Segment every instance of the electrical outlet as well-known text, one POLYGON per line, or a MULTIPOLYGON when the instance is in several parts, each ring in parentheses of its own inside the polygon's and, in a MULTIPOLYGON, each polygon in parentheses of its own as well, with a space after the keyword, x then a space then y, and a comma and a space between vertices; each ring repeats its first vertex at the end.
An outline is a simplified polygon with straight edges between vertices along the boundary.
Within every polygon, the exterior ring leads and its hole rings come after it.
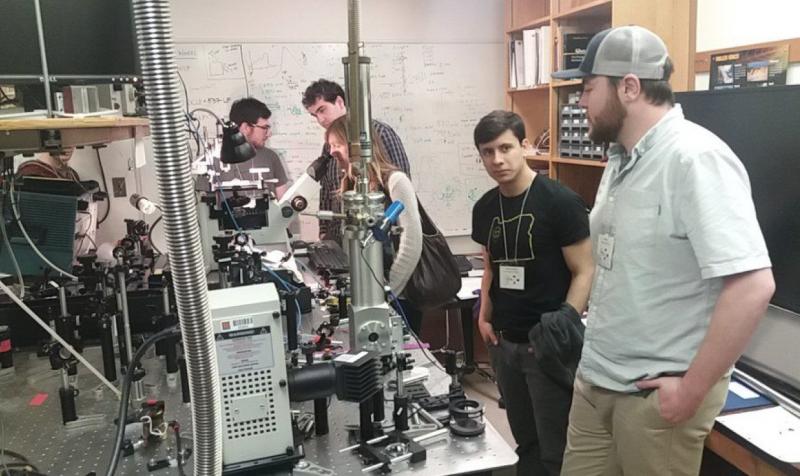
POLYGON ((113 195, 115 197, 127 197, 126 188, 126 183, 124 177, 112 177, 112 181, 113 195))

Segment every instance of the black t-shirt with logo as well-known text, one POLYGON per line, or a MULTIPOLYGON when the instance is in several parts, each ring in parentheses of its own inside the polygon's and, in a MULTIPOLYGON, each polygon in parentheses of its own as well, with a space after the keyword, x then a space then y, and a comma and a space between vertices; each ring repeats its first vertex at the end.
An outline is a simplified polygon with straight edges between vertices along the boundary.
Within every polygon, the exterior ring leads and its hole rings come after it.
POLYGON ((564 186, 538 174, 532 184, 527 199, 524 192, 516 197, 502 197, 497 187, 484 194, 474 205, 472 219, 472 239, 488 249, 492 260, 493 279, 490 290, 492 306, 492 322, 495 329, 516 332, 526 332, 538 322, 542 313, 556 310, 565 300, 571 281, 571 274, 565 262, 561 248, 577 243, 589 236, 588 212, 585 204, 576 193, 564 186), (500 287, 500 265, 524 266, 524 290, 504 289, 500 287), (501 217, 500 200, 502 200, 504 221, 501 217))

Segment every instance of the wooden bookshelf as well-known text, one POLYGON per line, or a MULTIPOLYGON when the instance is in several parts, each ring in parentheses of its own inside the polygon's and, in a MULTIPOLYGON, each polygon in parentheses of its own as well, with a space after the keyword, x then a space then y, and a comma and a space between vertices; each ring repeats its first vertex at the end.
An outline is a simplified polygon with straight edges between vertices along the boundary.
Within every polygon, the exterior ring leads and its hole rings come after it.
POLYGON ((62 118, 12 119, 4 120, 0 119, 0 151, 14 153, 27 153, 40 151, 60 145, 62 147, 79 147, 105 144, 121 140, 143 137, 149 135, 149 121, 144 118, 114 117, 93 117, 76 119, 62 118))
MULTIPOLYGON (((551 62, 554 70, 559 67, 562 53, 561 30, 595 32, 613 26, 636 24, 652 30, 665 41, 675 66, 675 72, 671 80, 674 92, 692 90, 694 83, 696 0, 672 0, 668 2, 660 0, 505 0, 506 58, 506 84, 509 85, 508 42, 526 29, 550 25, 552 52, 551 62)), ((528 137, 531 141, 546 129, 551 130, 551 156, 525 156, 530 167, 537 169, 548 167, 549 176, 565 184, 580 194, 589 206, 593 205, 597 187, 605 166, 605 162, 575 157, 563 157, 558 155, 560 131, 559 109, 567 102, 567 95, 582 88, 582 80, 552 81, 530 88, 506 89, 506 108, 518 113, 524 120, 528 137)))
POLYGON ((534 92, 538 91, 541 92, 549 90, 549 84, 543 84, 541 85, 537 85, 532 87, 514 88, 508 88, 507 91, 508 94, 524 93, 529 92, 534 92))
POLYGON ((567 157, 554 157, 550 159, 550 161, 557 164, 565 164, 582 166, 587 167, 596 167, 605 168, 606 162, 598 160, 586 159, 567 157))
POLYGON ((603 17, 610 17, 612 6, 612 0, 597 0, 585 2, 580 2, 564 0, 556 0, 556 3, 559 3, 561 8, 556 10, 557 13, 554 15, 554 19, 569 18, 594 17, 592 16, 603 17))
POLYGON ((546 25, 550 23, 550 15, 538 18, 537 18, 526 23, 515 27, 512 29, 506 31, 507 34, 518 33, 525 29, 534 28, 546 25))
POLYGON ((527 161, 532 162, 540 162, 549 163, 551 159, 549 155, 541 155, 527 154, 524 156, 527 161))
POLYGON ((582 85, 582 79, 574 79, 572 80, 552 80, 550 86, 554 88, 567 87, 574 86, 578 86, 582 85))

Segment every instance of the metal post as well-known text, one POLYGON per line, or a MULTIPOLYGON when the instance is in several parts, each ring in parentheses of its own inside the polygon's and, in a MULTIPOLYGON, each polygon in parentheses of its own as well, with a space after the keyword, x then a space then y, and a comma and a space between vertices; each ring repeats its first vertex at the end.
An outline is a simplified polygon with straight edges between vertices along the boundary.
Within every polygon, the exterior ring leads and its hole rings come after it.
POLYGON ((39 45, 42 67, 42 71, 44 78, 45 97, 48 117, 53 117, 52 99, 51 96, 49 71, 47 63, 47 58, 44 37, 42 18, 41 15, 40 0, 34 0, 39 45))
MULTIPOLYGON (((130 319, 127 295, 125 272, 124 268, 120 266, 117 271, 117 282, 119 289, 120 300, 122 309, 123 329, 125 341, 125 350, 128 363, 128 372, 134 372, 133 364, 132 360, 133 352, 132 338, 130 324, 130 319)), ((143 385, 141 379, 134 381, 134 398, 138 401, 144 399, 143 385)))
POLYGON ((116 364, 114 357, 114 348, 111 320, 108 315, 104 314, 100 319, 100 327, 101 331, 100 335, 101 343, 102 357, 104 369, 104 374, 109 381, 114 381, 117 379, 116 364))

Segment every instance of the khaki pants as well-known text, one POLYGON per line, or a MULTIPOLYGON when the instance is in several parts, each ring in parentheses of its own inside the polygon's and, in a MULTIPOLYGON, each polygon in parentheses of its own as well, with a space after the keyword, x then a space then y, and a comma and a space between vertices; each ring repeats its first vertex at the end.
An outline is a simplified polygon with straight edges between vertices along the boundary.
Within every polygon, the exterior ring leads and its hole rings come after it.
POLYGON ((726 376, 713 386, 696 413, 690 420, 675 426, 664 421, 659 414, 657 390, 646 393, 628 394, 610 391, 589 384, 576 377, 568 430, 567 443, 561 476, 614 475, 637 476, 671 475, 697 475, 700 467, 704 443, 725 401, 729 380, 726 376))

